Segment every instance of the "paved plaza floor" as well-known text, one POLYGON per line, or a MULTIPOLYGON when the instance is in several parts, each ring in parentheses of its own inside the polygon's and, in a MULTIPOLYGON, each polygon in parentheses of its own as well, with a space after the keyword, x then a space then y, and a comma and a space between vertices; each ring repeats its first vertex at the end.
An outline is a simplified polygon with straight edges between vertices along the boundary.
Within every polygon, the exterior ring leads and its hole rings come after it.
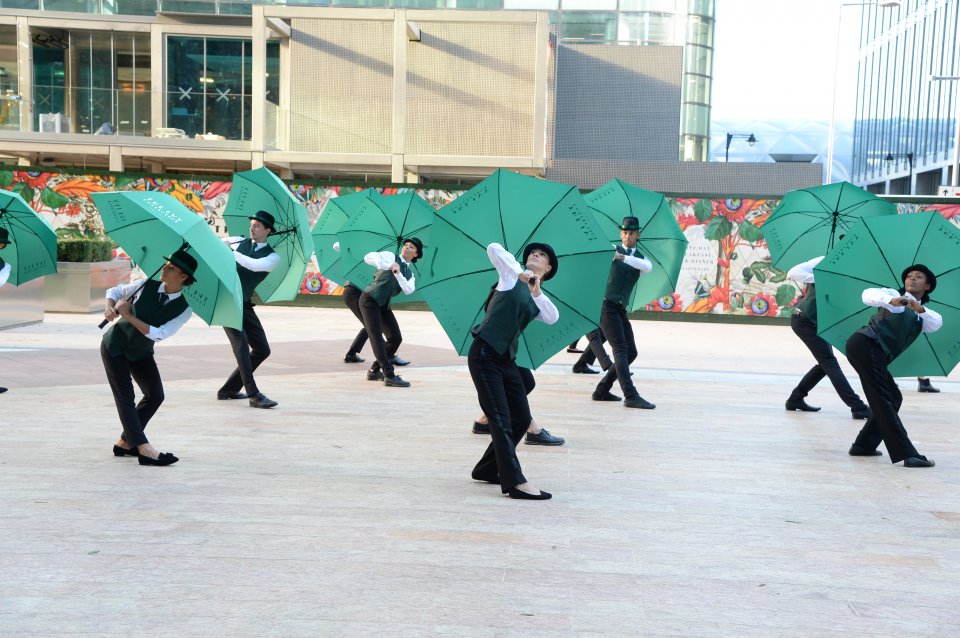
POLYGON ((547 502, 511 501, 495 486, 473 482, 469 472, 489 439, 469 431, 480 409, 466 368, 429 312, 399 312, 409 390, 366 381, 362 364, 343 364, 342 355, 359 325, 345 309, 259 308, 274 353, 256 375, 263 391, 280 405, 271 411, 214 398, 233 361, 224 333, 195 320, 156 350, 168 398, 147 430, 153 444, 182 458, 170 468, 144 467, 110 453, 120 428, 99 357, 99 316, 48 314, 43 324, 0 332, 0 418, 0 636, 358 636, 553 637, 580 636, 959 636, 960 628, 960 376, 934 380, 941 394, 918 394, 915 380, 902 379, 904 422, 920 452, 937 461, 933 469, 907 469, 880 458, 854 458, 845 454, 860 426, 825 381, 808 399, 821 413, 787 413, 782 402, 813 360, 788 327, 657 321, 634 321, 641 355, 632 368, 641 394, 658 405, 652 412, 589 400, 595 378, 570 372, 575 355, 560 353, 539 370, 531 404, 536 421, 568 440, 563 447, 518 446, 527 479, 555 496, 547 502))

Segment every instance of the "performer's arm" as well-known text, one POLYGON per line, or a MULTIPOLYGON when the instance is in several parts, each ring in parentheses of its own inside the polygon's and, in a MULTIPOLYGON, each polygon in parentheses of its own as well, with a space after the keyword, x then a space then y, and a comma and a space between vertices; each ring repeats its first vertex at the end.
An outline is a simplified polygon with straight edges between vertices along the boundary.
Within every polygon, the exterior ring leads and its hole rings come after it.
POLYGON ((904 306, 898 305, 892 305, 892 301, 901 297, 900 293, 897 290, 889 288, 866 288, 862 294, 862 300, 864 304, 875 307, 883 307, 893 313, 902 313, 904 310, 904 306))
POLYGON ((340 242, 338 241, 333 244, 333 250, 337 252, 340 252, 340 242))
POLYGON ((925 307, 921 303, 911 296, 905 296, 902 298, 907 300, 906 307, 914 311, 922 322, 922 332, 926 332, 931 333, 939 330, 943 322, 942 316, 934 310, 925 307))
POLYGON ((559 318, 559 311, 555 305, 546 295, 542 293, 536 296, 532 296, 534 301, 540 310, 540 313, 534 318, 549 325, 555 324, 559 318))
POLYGON ((133 313, 133 304, 125 299, 116 303, 114 307, 115 311, 137 329, 142 334, 154 341, 159 341, 168 338, 177 332, 186 322, 192 314, 192 310, 188 306, 180 315, 158 327, 152 326, 136 317, 133 313))
POLYGON ((814 269, 824 258, 824 256, 820 256, 796 265, 788 271, 787 276, 790 279, 799 283, 810 284, 815 282, 814 269))
POLYGON ((2 269, 0 269, 0 287, 6 284, 12 269, 10 263, 6 263, 2 269))
POLYGON ((400 271, 398 264, 395 263, 390 267, 403 292, 408 295, 413 293, 415 290, 415 278, 413 275, 408 281, 400 271))
POLYGON ((646 258, 642 257, 623 255, 618 252, 617 255, 619 255, 626 264, 645 273, 652 270, 652 262, 646 258))
POLYGON ((385 270, 390 269, 393 264, 396 263, 396 256, 393 252, 387 251, 383 251, 381 252, 373 252, 367 253, 364 257, 364 262, 379 270, 385 270))
POLYGON ((274 252, 262 258, 255 258, 242 254, 238 252, 234 252, 236 262, 241 266, 253 272, 272 272, 281 262, 280 254, 274 252))
POLYGON ((510 290, 515 286, 519 276, 523 270, 512 253, 503 248, 499 243, 491 243, 487 248, 487 253, 490 260, 498 272, 499 280, 495 290, 501 291, 510 290))

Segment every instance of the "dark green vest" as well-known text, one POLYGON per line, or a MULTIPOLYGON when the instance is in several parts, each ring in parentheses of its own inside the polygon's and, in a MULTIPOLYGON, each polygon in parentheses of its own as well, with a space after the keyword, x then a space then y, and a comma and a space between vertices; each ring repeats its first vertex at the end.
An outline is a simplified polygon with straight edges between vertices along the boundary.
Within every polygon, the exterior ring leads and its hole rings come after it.
MULTIPOLYGON (((375 300, 381 308, 389 304, 391 298, 399 294, 402 290, 399 283, 393 273, 390 269, 382 269, 376 271, 374 281, 364 290, 368 295, 375 300)), ((399 265, 401 274, 409 280, 412 274, 409 266, 400 259, 400 257, 395 255, 395 262, 399 265)))
POLYGON ((516 358, 519 336, 527 326, 541 311, 534 301, 527 284, 518 280, 511 290, 494 292, 488 299, 485 318, 471 330, 473 335, 480 338, 501 355, 507 354, 512 359, 516 358))
MULTIPOLYGON (((255 272, 243 267, 238 262, 237 266, 238 274, 242 286, 243 302, 249 302, 256 287, 268 276, 269 272, 255 272)), ((237 248, 237 252, 255 259, 260 259, 266 257, 274 252, 273 248, 268 244, 259 249, 255 249, 256 244, 251 239, 247 238, 240 243, 237 248)))
POLYGON ((1 270, 5 267, 6 263, 2 258, 1 256, 0 259, 0 270, 1 270))
MULTIPOLYGON (((147 280, 139 297, 133 305, 133 312, 137 318, 154 327, 159 327, 177 317, 187 309, 187 303, 183 295, 161 306, 159 296, 160 281, 147 280)), ((124 356, 132 362, 151 356, 154 352, 154 341, 145 336, 129 322, 122 318, 104 334, 103 341, 112 357, 124 356)))
POLYGON ((811 283, 806 285, 803 295, 797 303, 796 308, 801 311, 803 315, 813 323, 816 324, 817 320, 817 306, 815 288, 815 283, 811 283))
MULTIPOLYGON (((641 274, 641 271, 628 265, 623 261, 614 259, 610 268, 604 299, 620 305, 626 305, 641 274)), ((615 250, 621 254, 628 254, 621 244, 615 250)), ((634 257, 642 257, 639 253, 635 252, 634 257)))
POLYGON ((893 313, 885 308, 880 308, 871 318, 869 324, 857 332, 878 340, 891 361, 897 357, 913 343, 922 331, 922 321, 916 313, 909 308, 905 308, 903 313, 893 313))

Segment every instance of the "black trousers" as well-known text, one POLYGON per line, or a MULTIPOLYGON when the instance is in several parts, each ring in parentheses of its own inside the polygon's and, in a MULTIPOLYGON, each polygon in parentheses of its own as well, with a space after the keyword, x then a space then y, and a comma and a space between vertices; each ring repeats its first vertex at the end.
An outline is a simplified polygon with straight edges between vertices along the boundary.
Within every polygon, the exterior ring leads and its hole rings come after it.
POLYGON ((910 457, 920 456, 910 440, 898 414, 902 401, 902 395, 888 369, 888 358, 878 341, 859 333, 854 333, 848 340, 846 346, 846 355, 858 374, 872 414, 865 424, 853 444, 868 450, 875 450, 882 440, 893 464, 910 457))
POLYGON ((614 382, 618 380, 625 398, 631 398, 639 396, 630 376, 629 366, 636 358, 638 354, 633 331, 624 306, 604 300, 601 312, 600 329, 610 344, 613 353, 614 365, 608 368, 597 387, 597 392, 606 392, 610 391, 614 382))
POLYGON ((225 332, 230 342, 238 366, 231 374, 220 389, 221 392, 237 392, 243 387, 249 397, 256 397, 260 392, 255 381, 253 373, 261 363, 270 356, 271 350, 265 333, 252 303, 245 302, 243 312, 243 331, 225 327, 225 332))
MULTIPOLYGON (((345 304, 351 311, 361 324, 364 323, 360 308, 360 298, 363 291, 359 288, 351 284, 344 285, 343 299, 345 304)), ((364 327, 358 333, 348 349, 347 354, 358 354, 367 341, 367 333, 364 327)))
POLYGON ((601 367, 604 371, 608 370, 613 364, 603 347, 603 343, 606 342, 606 338, 599 328, 590 332, 585 335, 588 341, 588 346, 581 355, 575 365, 589 365, 599 360, 601 367))
POLYGON ((833 351, 833 347, 824 339, 817 335, 817 326, 801 313, 795 312, 791 317, 791 326, 794 332, 808 348, 818 363, 809 370, 789 396, 791 401, 799 401, 806 397, 809 393, 826 375, 829 379, 840 398, 849 408, 859 408, 864 406, 863 401, 852 388, 847 380, 833 351))
POLYGON ((364 291, 360 298, 360 310, 366 330, 376 362, 371 366, 372 370, 381 369, 386 376, 394 376, 394 367, 390 360, 396 353, 402 341, 402 335, 395 316, 389 305, 382 307, 364 291))
MULTIPOLYGON (((502 492, 506 493, 513 487, 526 482, 515 450, 529 426, 531 419, 524 377, 514 360, 499 354, 481 338, 475 338, 468 354, 468 368, 477 392, 480 405, 488 420, 491 433, 491 442, 472 472, 472 479, 500 483, 502 492)), ((534 379, 530 373, 527 384, 534 379)))
POLYGON ((109 354, 105 345, 101 343, 101 354, 108 382, 112 391, 123 430, 121 438, 133 446, 149 443, 143 430, 165 399, 161 378, 153 355, 136 361, 130 361, 124 356, 114 357, 109 354), (139 402, 135 404, 135 394, 132 381, 136 382, 143 396, 139 402))

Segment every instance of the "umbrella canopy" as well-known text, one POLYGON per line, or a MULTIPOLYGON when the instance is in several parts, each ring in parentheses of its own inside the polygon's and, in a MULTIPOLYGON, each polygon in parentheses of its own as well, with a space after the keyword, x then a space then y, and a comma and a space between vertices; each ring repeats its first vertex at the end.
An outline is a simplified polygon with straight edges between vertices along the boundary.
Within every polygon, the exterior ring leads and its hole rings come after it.
POLYGON ((861 298, 862 291, 870 286, 902 290, 901 274, 904 269, 918 263, 926 265, 937 277, 937 286, 926 306, 942 315, 944 320, 941 329, 933 333, 924 333, 888 367, 894 376, 947 376, 960 360, 960 231, 935 211, 864 219, 846 237, 815 269, 819 334, 843 352, 849 335, 866 325, 878 308, 863 305, 861 298))
POLYGON ((841 182, 788 192, 774 211, 761 227, 771 255, 773 264, 777 269, 786 270, 797 264, 826 254, 838 244, 841 236, 847 233, 863 218, 896 215, 897 206, 847 182, 841 182))
POLYGON ((49 223, 38 214, 17 194, 4 190, 0 190, 0 228, 5 228, 8 232, 10 243, 0 251, 0 258, 12 266, 8 282, 14 285, 20 285, 33 279, 57 272, 57 242, 55 232, 49 223))
POLYGON ((301 202, 277 176, 265 167, 250 171, 235 173, 227 205, 223 215, 229 234, 236 236, 246 236, 249 231, 249 218, 262 209, 271 214, 275 221, 275 231, 269 235, 268 242, 281 259, 281 264, 269 274, 256 288, 257 294, 264 303, 279 301, 290 301, 296 298, 314 250, 306 210, 301 202))
POLYGON ((346 281, 343 275, 341 260, 341 253, 332 247, 339 241, 338 233, 347 221, 358 213, 363 203, 377 192, 373 189, 367 189, 358 192, 330 199, 327 203, 311 232, 314 245, 318 269, 323 276, 341 284, 346 281))
POLYGON ((536 368, 575 339, 597 327, 607 275, 613 255, 610 244, 576 187, 497 170, 489 177, 437 212, 431 235, 433 246, 423 265, 424 281, 419 288, 459 354, 466 355, 473 340, 469 330, 483 319, 488 291, 498 280, 498 274, 488 258, 486 247, 493 242, 500 243, 520 260, 525 246, 532 242, 547 243, 553 247, 559 259, 558 275, 542 283, 542 289, 560 310, 560 320, 552 326, 534 320, 520 336, 517 365, 536 368))
MULTIPOLYGON (((393 195, 370 194, 368 198, 360 203, 358 212, 345 223, 337 234, 340 242, 341 254, 341 263, 344 279, 363 289, 373 281, 374 270, 362 260, 368 252, 390 251, 398 254, 404 238, 417 237, 423 242, 425 258, 431 243, 431 228, 435 215, 433 207, 411 190, 393 195)), ((419 259, 411 268, 416 278, 418 289, 422 281, 421 274, 425 259, 419 259)), ((415 292, 414 295, 402 295, 396 302, 416 301, 420 296, 415 292)))
POLYGON ((96 193, 90 195, 100 212, 105 230, 144 271, 149 273, 159 269, 167 257, 182 247, 197 260, 196 282, 183 290, 184 297, 195 313, 208 324, 242 329, 242 291, 233 253, 214 232, 202 217, 189 210, 172 196, 160 192, 127 191, 96 193))
POLYGON ((618 179, 614 179, 584 197, 607 240, 615 244, 621 244, 620 228, 624 216, 638 217, 640 227, 637 251, 653 263, 653 269, 641 276, 627 305, 629 311, 639 310, 652 300, 675 291, 680 271, 688 242, 673 213, 671 206, 663 195, 643 189, 618 179))

